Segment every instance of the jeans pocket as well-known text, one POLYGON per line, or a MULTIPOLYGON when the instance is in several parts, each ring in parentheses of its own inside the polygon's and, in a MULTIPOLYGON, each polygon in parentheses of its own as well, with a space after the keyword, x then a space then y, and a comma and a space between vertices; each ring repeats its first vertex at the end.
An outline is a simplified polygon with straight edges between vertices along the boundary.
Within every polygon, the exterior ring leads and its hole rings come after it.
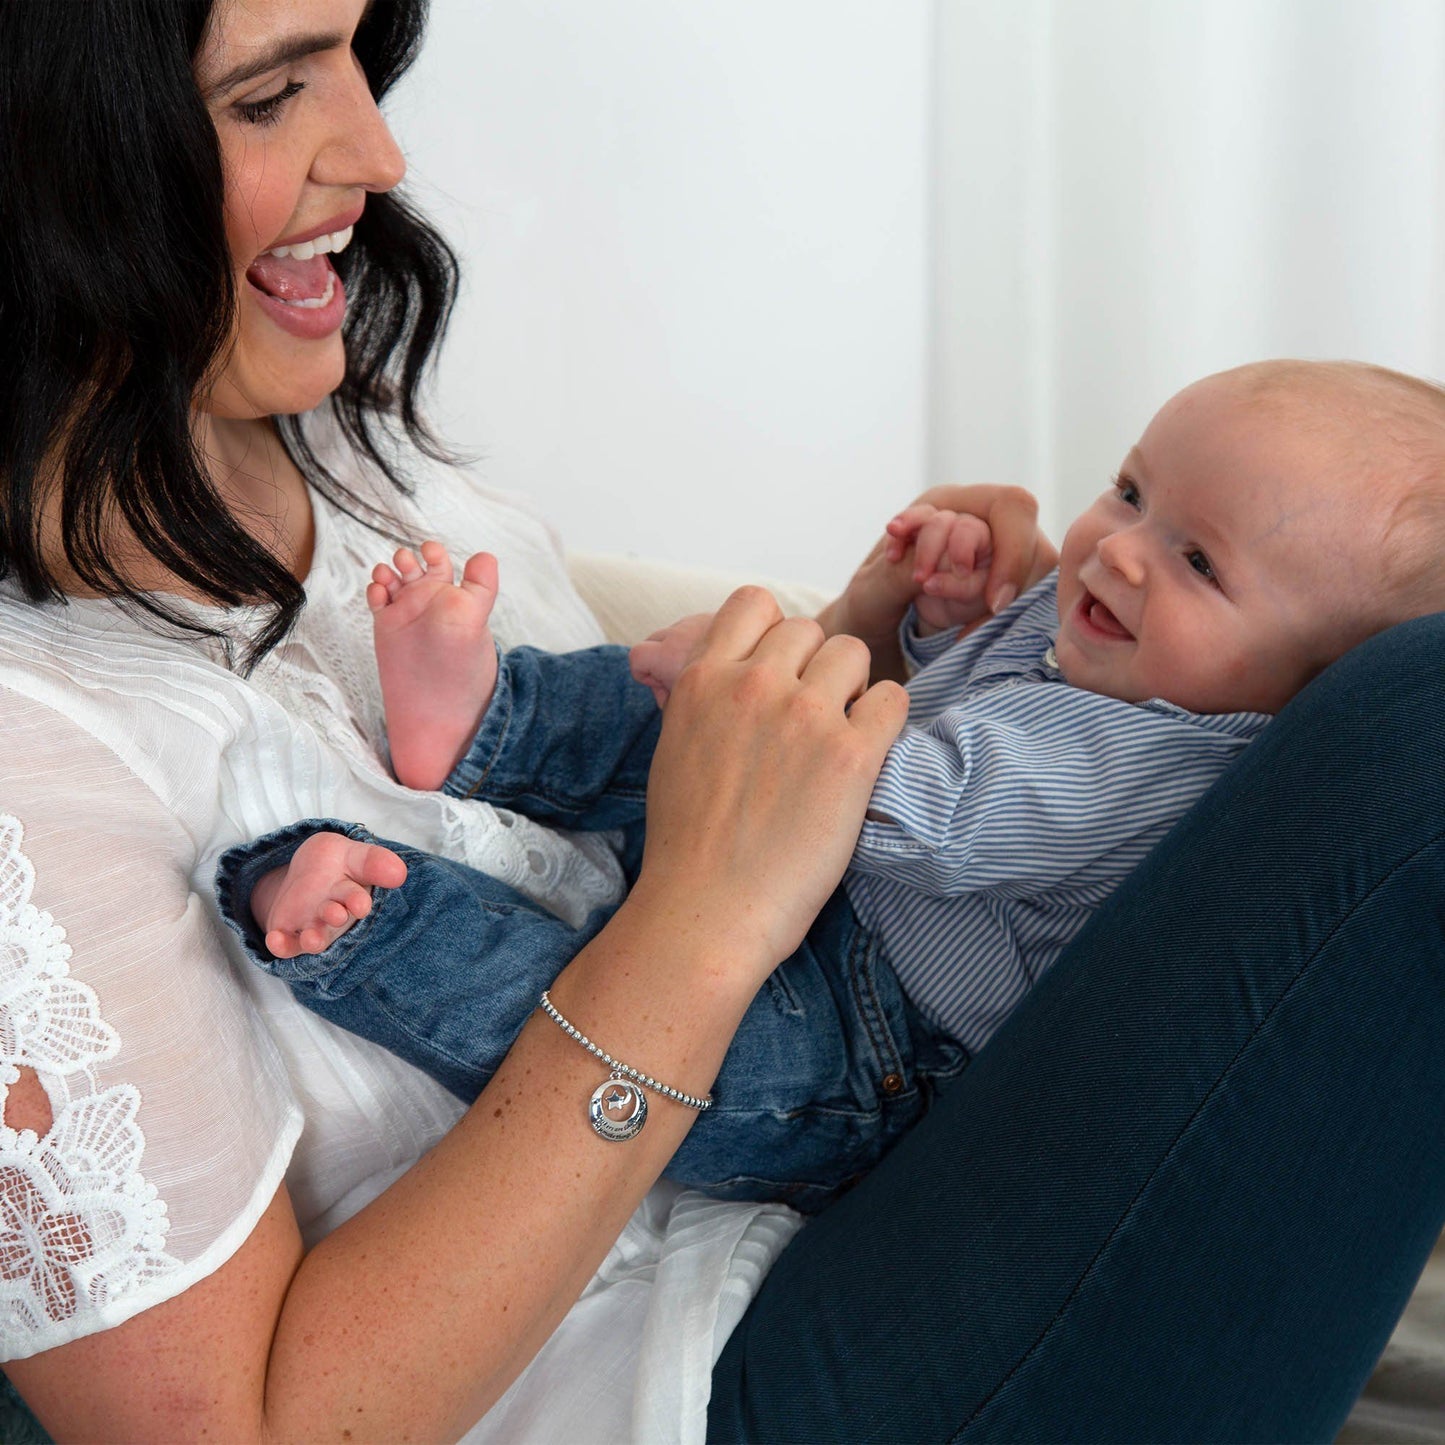
POLYGON ((773 970, 766 980, 766 991, 779 1013, 788 1016, 801 1016, 804 1012, 803 1002, 787 976, 787 966, 786 962, 773 970))

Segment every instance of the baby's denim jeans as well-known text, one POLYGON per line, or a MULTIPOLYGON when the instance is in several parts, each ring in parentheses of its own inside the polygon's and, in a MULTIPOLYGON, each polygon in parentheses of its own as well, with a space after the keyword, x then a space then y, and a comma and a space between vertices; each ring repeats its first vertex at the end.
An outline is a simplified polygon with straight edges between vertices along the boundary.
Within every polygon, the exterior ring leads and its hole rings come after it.
MULTIPOLYGON (((815 1211, 876 1164, 904 1130, 921 1118, 937 1090, 968 1064, 962 1047, 934 1031, 902 993, 894 972, 840 890, 820 914, 802 947, 771 975, 744 1016, 713 1088, 714 1106, 700 1115, 666 1172, 669 1178, 725 1198, 778 1200, 815 1211)), ((574 929, 511 887, 465 865, 387 841, 408 865, 408 880, 397 890, 376 890, 373 911, 322 954, 278 961, 267 950, 246 904, 257 878, 286 861, 306 837, 323 828, 378 842, 358 824, 314 818, 226 853, 216 878, 221 910, 255 964, 285 981, 308 1008, 410 1060, 469 1102, 487 1082, 556 975, 607 921, 610 910, 599 910, 574 929)), ((624 828, 623 860, 639 858, 646 769, 657 733, 657 708, 648 692, 630 681, 622 649, 600 648, 558 657, 521 648, 505 655, 496 695, 474 745, 448 786, 561 827, 624 828)), ((684 1107, 653 1097, 652 1107, 684 1107)))

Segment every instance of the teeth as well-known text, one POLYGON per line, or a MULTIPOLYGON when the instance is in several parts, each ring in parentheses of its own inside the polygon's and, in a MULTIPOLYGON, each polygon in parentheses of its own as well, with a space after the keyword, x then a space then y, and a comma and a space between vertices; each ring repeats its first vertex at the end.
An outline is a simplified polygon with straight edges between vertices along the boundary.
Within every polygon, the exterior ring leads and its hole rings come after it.
POLYGON ((284 304, 305 309, 319 309, 327 305, 332 299, 335 293, 336 275, 332 273, 327 276, 326 289, 322 295, 318 297, 292 300, 283 298, 284 304))
POLYGON ((353 226, 348 226, 342 230, 316 237, 309 241, 285 246, 279 246, 266 253, 280 258, 311 259, 316 255, 340 252, 349 244, 353 233, 353 226))

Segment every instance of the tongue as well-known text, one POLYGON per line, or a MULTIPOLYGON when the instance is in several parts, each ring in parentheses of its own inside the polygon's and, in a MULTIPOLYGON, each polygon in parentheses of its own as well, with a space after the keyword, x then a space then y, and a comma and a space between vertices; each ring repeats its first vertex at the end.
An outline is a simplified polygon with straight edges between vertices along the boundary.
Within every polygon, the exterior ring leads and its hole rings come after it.
POLYGON ((268 254, 257 258, 246 271, 247 279, 261 291, 284 300, 301 300, 314 299, 324 294, 332 268, 326 254, 317 255, 308 260, 282 258, 268 254))
POLYGON ((1089 612, 1089 621, 1101 631, 1125 638, 1132 636, 1104 604, 1095 599, 1091 604, 1089 612))

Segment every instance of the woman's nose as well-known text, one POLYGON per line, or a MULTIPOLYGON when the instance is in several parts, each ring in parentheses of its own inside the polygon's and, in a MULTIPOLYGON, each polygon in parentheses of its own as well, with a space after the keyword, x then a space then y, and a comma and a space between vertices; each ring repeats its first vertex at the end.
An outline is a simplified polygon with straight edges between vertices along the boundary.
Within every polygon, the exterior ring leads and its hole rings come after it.
POLYGON ((353 56, 352 82, 347 93, 348 105, 338 108, 330 140, 318 152, 311 167, 311 179, 319 184, 342 187, 360 187, 371 192, 384 192, 398 185, 406 171, 405 159, 377 106, 359 61, 353 56))
POLYGON ((1144 575, 1144 546, 1134 527, 1129 527, 1107 534, 1097 542, 1097 551, 1100 559, 1106 568, 1120 576, 1131 585, 1141 585, 1144 575))

